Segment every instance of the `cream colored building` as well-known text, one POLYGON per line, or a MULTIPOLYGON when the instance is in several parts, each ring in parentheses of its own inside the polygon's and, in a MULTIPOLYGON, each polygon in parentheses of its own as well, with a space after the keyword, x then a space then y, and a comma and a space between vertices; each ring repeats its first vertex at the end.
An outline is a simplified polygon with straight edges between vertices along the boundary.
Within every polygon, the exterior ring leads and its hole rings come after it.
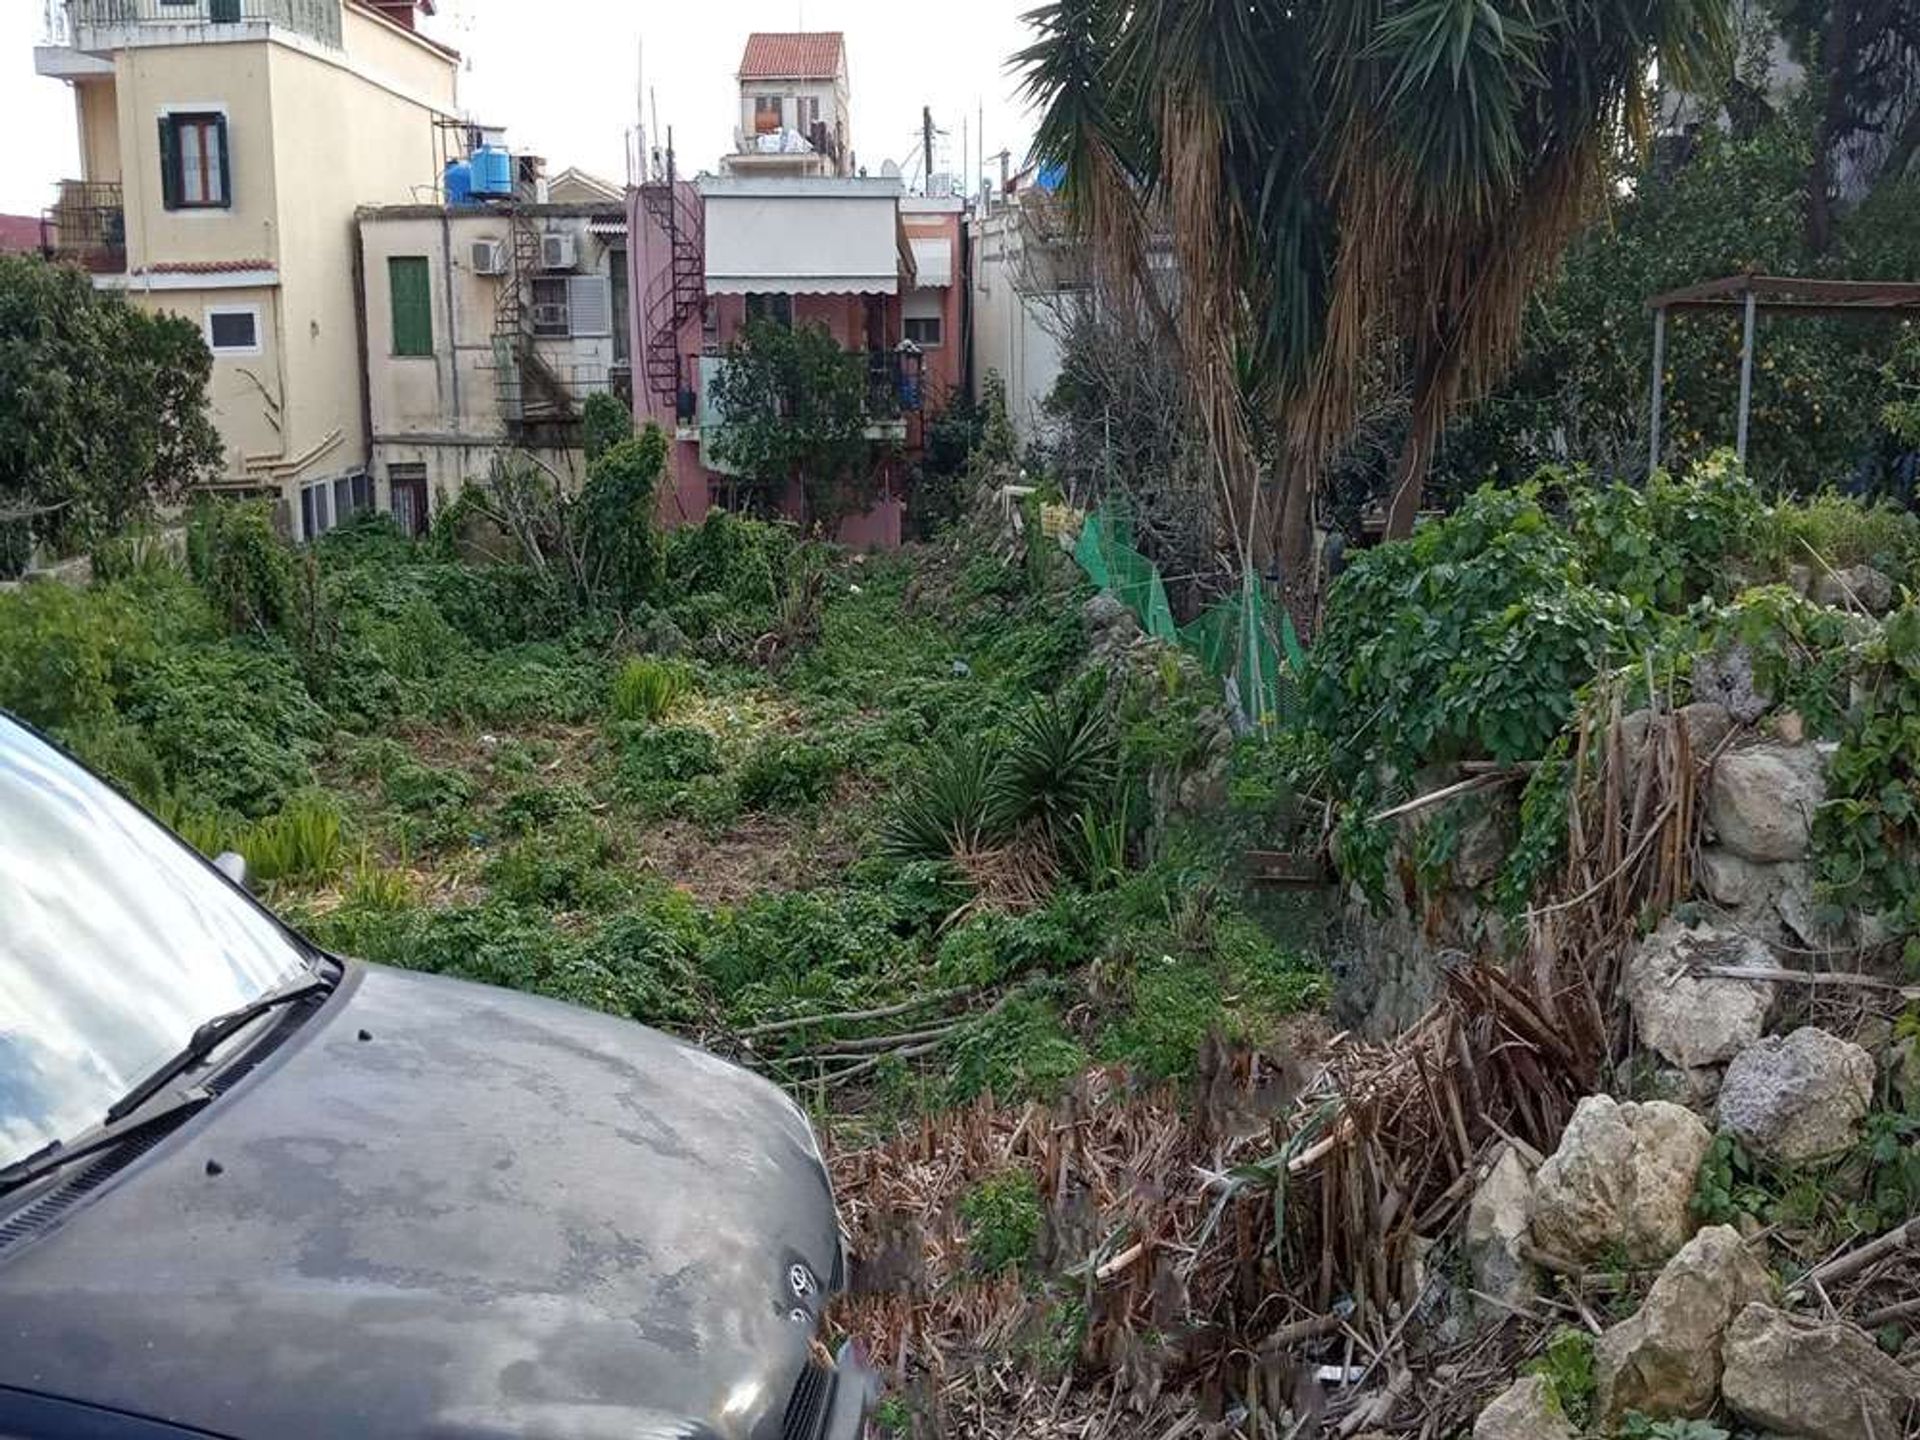
POLYGON ((79 131, 82 175, 64 183, 48 218, 55 252, 89 267, 102 287, 123 288, 136 303, 181 314, 201 325, 215 356, 210 399, 227 454, 222 488, 277 494, 288 533, 309 539, 358 509, 387 502, 369 471, 371 448, 362 390, 355 215, 361 205, 433 196, 443 155, 436 121, 454 116, 457 55, 413 30, 416 0, 53 0, 50 43, 36 49, 36 70, 71 84, 79 131))
POLYGON ((628 351, 626 216, 624 201, 567 204, 504 201, 363 209, 358 220, 364 292, 365 357, 373 475, 402 528, 422 529, 441 500, 456 495, 467 480, 484 481, 503 445, 528 454, 569 488, 583 479, 580 420, 587 396, 608 391, 632 405, 628 351))
POLYGON ((851 141, 850 86, 844 37, 841 32, 755 32, 749 35, 737 76, 740 109, 733 152, 720 158, 723 173, 741 176, 851 177, 856 173, 851 141))

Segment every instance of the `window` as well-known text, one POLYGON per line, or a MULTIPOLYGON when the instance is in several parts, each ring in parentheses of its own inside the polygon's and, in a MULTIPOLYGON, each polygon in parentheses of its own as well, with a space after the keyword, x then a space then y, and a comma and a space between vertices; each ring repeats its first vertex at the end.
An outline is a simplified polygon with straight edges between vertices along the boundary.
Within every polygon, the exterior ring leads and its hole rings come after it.
POLYGON ((257 306, 228 306, 208 308, 205 312, 204 335, 209 349, 216 355, 257 355, 261 353, 259 337, 259 314, 257 306))
POLYGON ((568 301, 570 316, 570 334, 581 337, 600 337, 610 335, 612 328, 610 289, 607 277, 597 275, 568 276, 568 301))
POLYGON ((428 259, 424 257, 394 256, 388 259, 392 338, 392 353, 396 356, 429 356, 433 355, 432 310, 428 259))
POLYGON ((158 121, 163 203, 166 209, 227 208, 231 205, 226 116, 220 114, 195 112, 166 114, 158 121))
POLYGON ((628 360, 630 345, 629 327, 627 253, 622 247, 608 251, 611 313, 613 333, 613 353, 616 363, 628 360))
POLYGON ((332 489, 330 482, 322 481, 301 487, 301 538, 310 541, 318 538, 331 528, 333 521, 331 501, 332 489))
POLYGON ((907 317, 904 321, 904 338, 923 349, 939 347, 942 343, 942 322, 939 316, 924 317, 907 317))
POLYGON ((374 509, 373 481, 367 473, 357 473, 334 480, 333 506, 336 525, 350 517, 374 509))
POLYGON ((532 332, 536 337, 563 338, 570 335, 569 282, 572 277, 561 276, 535 277, 532 283, 532 332))
POLYGON ((746 298, 746 317, 748 321, 769 321, 784 328, 792 328, 792 295, 783 293, 749 293, 746 298))
POLYGON ((755 96, 754 101, 754 134, 759 135, 772 134, 782 129, 782 99, 777 96, 755 96))

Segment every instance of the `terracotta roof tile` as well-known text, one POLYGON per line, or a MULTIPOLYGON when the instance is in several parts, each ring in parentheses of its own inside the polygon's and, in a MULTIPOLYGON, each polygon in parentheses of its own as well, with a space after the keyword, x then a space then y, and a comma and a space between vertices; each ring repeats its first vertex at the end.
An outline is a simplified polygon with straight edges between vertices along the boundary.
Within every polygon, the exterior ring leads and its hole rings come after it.
POLYGON ((141 268, 135 274, 210 274, 270 271, 276 268, 270 260, 256 259, 158 262, 141 268))
POLYGON ((737 79, 831 79, 838 75, 844 51, 844 32, 754 32, 749 35, 737 79))

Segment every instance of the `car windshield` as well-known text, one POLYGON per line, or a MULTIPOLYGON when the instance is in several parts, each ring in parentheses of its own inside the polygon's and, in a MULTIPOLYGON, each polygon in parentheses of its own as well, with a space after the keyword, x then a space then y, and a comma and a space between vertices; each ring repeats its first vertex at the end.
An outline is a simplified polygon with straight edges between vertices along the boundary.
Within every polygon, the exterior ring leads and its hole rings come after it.
POLYGON ((106 784, 22 726, 0 716, 0 1167, 98 1124, 111 1104, 184 1046, 199 1023, 245 1003, 308 965, 308 957, 273 920, 224 881, 181 842, 106 784))

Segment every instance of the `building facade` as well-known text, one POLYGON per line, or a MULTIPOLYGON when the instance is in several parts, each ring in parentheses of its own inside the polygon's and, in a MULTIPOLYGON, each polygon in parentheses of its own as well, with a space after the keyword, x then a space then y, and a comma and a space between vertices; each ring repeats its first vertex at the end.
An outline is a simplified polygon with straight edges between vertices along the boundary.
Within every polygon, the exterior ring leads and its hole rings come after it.
POLYGON ((968 218, 973 395, 979 400, 989 375, 997 375, 1003 387, 1010 421, 1021 442, 1028 444, 1045 433, 1045 403, 1061 373, 1063 339, 1074 302, 1086 292, 1085 248, 1070 236, 1058 198, 1032 185, 1006 189, 968 218))
POLYGON ((414 30, 415 0, 65 0, 52 11, 49 43, 36 49, 36 70, 72 86, 82 175, 63 182, 44 225, 48 251, 91 270, 99 287, 123 289, 135 304, 182 315, 200 326, 215 359, 209 398, 226 450, 220 489, 274 496, 287 533, 309 539, 354 511, 379 504, 362 395, 354 216, 363 203, 411 200, 436 172, 436 123, 454 115, 457 54, 414 30))
MULTIPOLYGON (((750 35, 738 73, 740 114, 789 129, 796 115, 822 143, 801 149, 746 146, 721 159, 721 174, 682 180, 667 160, 629 194, 635 412, 673 435, 670 484, 662 488, 661 519, 670 525, 698 522, 713 506, 736 503, 740 486, 721 463, 714 441, 726 421, 714 400, 714 383, 749 318, 820 327, 866 367, 864 434, 872 443, 878 498, 867 512, 842 521, 836 536, 848 544, 898 545, 928 418, 966 390, 965 205, 959 198, 906 195, 900 176, 853 173, 844 41, 833 34, 750 35)), ((774 499, 784 512, 803 518, 798 485, 774 499)))
POLYGON ((844 37, 840 32, 756 33, 749 36, 736 77, 739 91, 739 117, 735 128, 733 152, 720 158, 723 172, 743 176, 851 177, 857 172, 851 141, 850 85, 844 37))
POLYGON ((404 530, 423 531, 436 507, 470 481, 485 481, 502 446, 513 446, 570 489, 584 478, 580 420, 587 396, 610 392, 630 403, 627 218, 623 202, 539 203, 505 198, 497 202, 365 208, 358 219, 371 469, 381 495, 404 530))

